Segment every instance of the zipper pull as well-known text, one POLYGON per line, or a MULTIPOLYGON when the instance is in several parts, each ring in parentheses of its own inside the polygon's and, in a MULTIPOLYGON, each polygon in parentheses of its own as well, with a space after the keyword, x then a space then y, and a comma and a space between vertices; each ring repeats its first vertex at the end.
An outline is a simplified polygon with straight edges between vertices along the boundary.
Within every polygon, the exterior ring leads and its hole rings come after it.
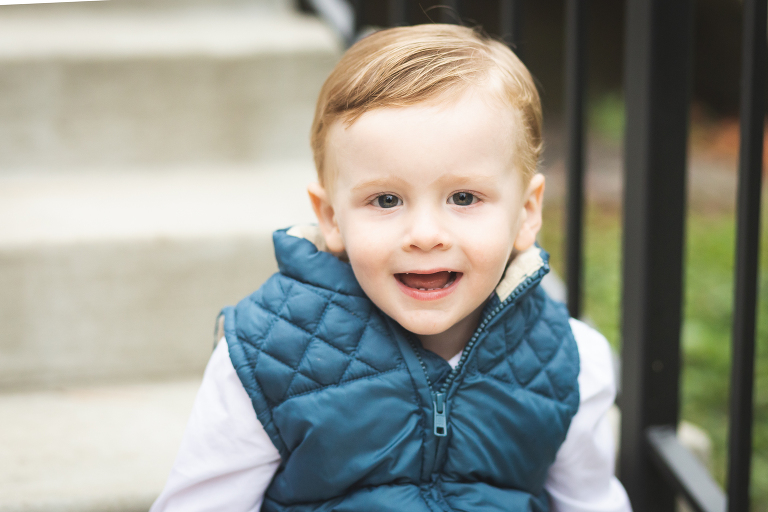
POLYGON ((447 435, 447 408, 446 393, 435 393, 433 400, 434 410, 434 436, 443 437, 447 435))

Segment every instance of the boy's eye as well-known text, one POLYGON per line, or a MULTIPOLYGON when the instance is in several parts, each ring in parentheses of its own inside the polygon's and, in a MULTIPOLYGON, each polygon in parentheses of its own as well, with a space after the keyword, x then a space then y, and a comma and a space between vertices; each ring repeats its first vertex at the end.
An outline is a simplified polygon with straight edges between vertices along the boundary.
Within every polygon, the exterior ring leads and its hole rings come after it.
POLYGON ((461 206, 468 206, 476 202, 476 197, 472 194, 468 192, 457 192, 450 197, 448 202, 454 204, 461 206))
POLYGON ((391 208, 401 205, 401 200, 397 196, 390 194, 384 194, 377 197, 376 201, 378 205, 382 208, 391 208))

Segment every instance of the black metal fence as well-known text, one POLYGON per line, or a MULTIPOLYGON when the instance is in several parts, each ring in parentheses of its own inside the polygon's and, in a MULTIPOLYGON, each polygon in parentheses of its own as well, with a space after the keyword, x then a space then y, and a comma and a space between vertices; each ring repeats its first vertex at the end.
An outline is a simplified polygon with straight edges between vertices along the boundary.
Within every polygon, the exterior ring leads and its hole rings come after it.
POLYGON ((766 78, 766 0, 745 0, 742 60, 741 143, 739 178, 733 349, 727 498, 699 462, 679 443, 675 435, 679 412, 680 343, 685 205, 686 150, 691 73, 693 0, 628 0, 627 5, 627 28, 625 54, 625 89, 626 112, 622 327, 622 420, 619 473, 637 511, 673 511, 676 494, 682 495, 698 511, 749 511, 752 422, 762 150, 766 78))
MULTIPOLYGON (((733 350, 728 454, 727 497, 705 468, 678 440, 675 433, 679 418, 680 341, 683 294, 683 270, 686 191, 686 156, 693 53, 693 0, 626 0, 624 91, 626 112, 623 258, 621 424, 619 474, 636 512, 667 512, 675 509, 677 496, 681 496, 698 512, 747 512, 749 507, 759 236, 763 140, 766 93, 766 0, 744 0, 741 91, 741 131, 739 168, 736 261, 732 344, 733 350)), ((585 129, 587 0, 565 0, 565 105, 567 189, 566 268, 568 308, 574 318, 581 315, 585 129)), ((515 48, 519 48, 525 4, 524 0, 495 1, 501 35, 515 48)), ((361 14, 373 3, 362 0, 305 0, 306 5, 323 15, 328 4, 344 4, 353 17, 350 44, 359 33, 361 14)), ((409 25, 414 0, 381 0, 386 6, 386 25, 409 25)), ((465 0, 445 0, 430 18, 437 22, 461 22, 465 0)))

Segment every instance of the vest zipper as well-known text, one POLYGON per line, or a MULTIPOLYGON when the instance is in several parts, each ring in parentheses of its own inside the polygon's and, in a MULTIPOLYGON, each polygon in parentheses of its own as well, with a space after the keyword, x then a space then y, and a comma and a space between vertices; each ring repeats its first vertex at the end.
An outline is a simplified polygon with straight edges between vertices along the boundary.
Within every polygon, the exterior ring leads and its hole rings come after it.
POLYGON ((460 373, 480 335, 489 322, 505 307, 519 296, 532 284, 541 279, 548 269, 546 263, 539 271, 525 279, 510 295, 488 314, 478 326, 467 344, 464 348, 458 364, 452 370, 437 392, 434 389, 425 364, 412 336, 408 336, 408 340, 412 347, 424 374, 433 402, 433 432, 436 437, 447 437, 449 410, 448 393, 453 382, 460 373))
POLYGON ((434 415, 434 434, 439 437, 444 437, 447 433, 447 410, 446 406, 445 393, 435 393, 433 401, 434 415))

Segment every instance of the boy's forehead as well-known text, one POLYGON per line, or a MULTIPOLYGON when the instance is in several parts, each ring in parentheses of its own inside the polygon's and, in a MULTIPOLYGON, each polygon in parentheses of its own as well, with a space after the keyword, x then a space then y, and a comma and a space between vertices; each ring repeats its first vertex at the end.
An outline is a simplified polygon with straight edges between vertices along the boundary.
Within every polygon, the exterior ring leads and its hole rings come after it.
POLYGON ((366 112, 352 120, 338 119, 328 128, 325 157, 325 188, 332 188, 340 169, 345 168, 346 164, 359 157, 361 148, 374 150, 364 155, 388 158, 393 161, 410 156, 416 158, 435 156, 435 149, 445 145, 442 139, 453 140, 458 146, 478 144, 476 139, 493 139, 496 143, 483 145, 482 150, 510 153, 516 137, 521 136, 518 111, 490 91, 474 88, 467 88, 460 94, 445 95, 402 107, 380 107, 366 112), (399 144, 403 146, 422 145, 423 151, 410 152, 397 150, 399 144))

